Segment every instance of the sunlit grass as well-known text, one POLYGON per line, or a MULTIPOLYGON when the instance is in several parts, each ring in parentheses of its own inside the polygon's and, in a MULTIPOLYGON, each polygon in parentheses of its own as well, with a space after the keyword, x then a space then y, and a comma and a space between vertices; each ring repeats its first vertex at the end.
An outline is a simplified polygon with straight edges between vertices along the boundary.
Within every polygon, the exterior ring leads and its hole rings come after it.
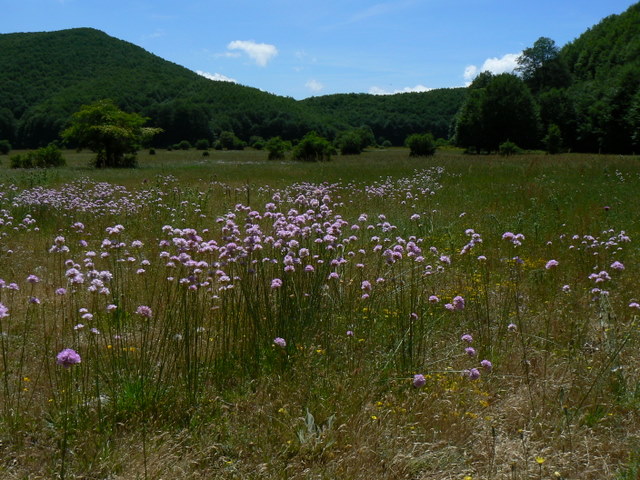
POLYGON ((637 469, 638 343, 638 221, 640 169, 635 158, 576 155, 557 156, 475 157, 444 150, 431 159, 409 158, 406 149, 388 149, 316 164, 266 161, 266 152, 182 151, 142 153, 138 170, 90 170, 86 153, 67 152, 68 167, 53 171, 14 171, 3 160, 0 172, 0 304, 1 401, 0 433, 5 461, 0 467, 3 478, 307 478, 617 478, 628 478, 637 469), (83 360, 67 367, 56 364, 56 354, 71 347, 83 360))

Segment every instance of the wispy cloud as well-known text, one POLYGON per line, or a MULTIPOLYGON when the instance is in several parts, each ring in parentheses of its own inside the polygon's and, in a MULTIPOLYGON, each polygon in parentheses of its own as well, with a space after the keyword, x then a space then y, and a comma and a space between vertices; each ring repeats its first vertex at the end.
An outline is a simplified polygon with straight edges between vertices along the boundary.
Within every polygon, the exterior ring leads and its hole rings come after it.
POLYGON ((433 89, 420 84, 413 87, 405 87, 399 90, 394 90, 390 91, 376 86, 374 86, 369 89, 369 93, 375 95, 391 95, 401 93, 412 93, 427 92, 433 89))
POLYGON ((239 50, 247 54, 258 65, 263 67, 278 54, 277 48, 273 45, 262 43, 257 43, 253 41, 248 41, 236 40, 229 43, 226 47, 230 50, 239 50))
POLYGON ((196 70, 196 73, 210 80, 215 81, 222 81, 226 82, 237 83, 237 80, 219 73, 210 73, 199 70, 196 70))
POLYGON ((379 3, 371 6, 354 14, 350 19, 350 22, 357 22, 378 16, 386 15, 395 11, 403 9, 415 3, 414 0, 407 0, 401 1, 379 3))
POLYGON ((318 81, 314 79, 312 79, 307 82, 306 81, 305 87, 314 92, 318 92, 324 89, 324 85, 318 81))
POLYGON ((513 72, 518 65, 517 60, 521 53, 508 53, 499 58, 497 57, 493 57, 486 59, 481 67, 479 68, 475 65, 469 65, 465 68, 463 76, 467 85, 471 83, 474 78, 481 72, 488 71, 494 74, 509 73, 513 72))

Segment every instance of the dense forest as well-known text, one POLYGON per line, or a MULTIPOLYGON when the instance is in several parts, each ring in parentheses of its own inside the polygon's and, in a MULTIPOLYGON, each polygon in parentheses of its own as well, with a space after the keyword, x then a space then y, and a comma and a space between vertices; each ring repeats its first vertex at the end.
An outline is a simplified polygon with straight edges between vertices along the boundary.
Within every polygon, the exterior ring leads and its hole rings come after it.
POLYGON ((108 97, 124 111, 137 113, 149 118, 148 126, 163 129, 153 140, 156 146, 171 146, 181 141, 216 140, 224 132, 232 132, 244 142, 256 137, 298 140, 311 130, 333 140, 346 130, 363 127, 372 132, 375 142, 401 145, 409 134, 427 132, 476 152, 494 151, 506 140, 524 148, 621 153, 637 152, 640 146, 640 2, 621 14, 608 17, 562 48, 544 36, 523 52, 516 73, 498 75, 482 72, 469 87, 382 96, 366 94, 342 94, 314 97, 299 101, 233 83, 208 80, 183 67, 164 60, 132 44, 93 29, 83 28, 53 32, 0 34, 0 140, 7 140, 15 147, 34 148, 60 138, 72 114, 82 106, 108 97))
POLYGON ((636 3, 622 14, 609 16, 560 49, 551 38, 541 37, 519 57, 516 74, 491 75, 488 71, 481 73, 469 87, 467 97, 457 117, 455 139, 458 144, 474 151, 495 151, 501 142, 509 140, 525 148, 544 148, 550 151, 566 150, 587 152, 620 153, 636 153, 640 151, 640 3, 636 3))
POLYGON ((465 89, 442 90, 401 96, 391 99, 370 95, 356 96, 331 96, 326 102, 310 100, 301 102, 237 84, 206 79, 185 68, 164 60, 130 43, 116 39, 94 29, 83 28, 54 32, 9 34, 0 35, 0 139, 8 139, 14 146, 33 147, 44 145, 59 137, 69 118, 81 105, 105 98, 113 99, 124 111, 139 113, 150 118, 149 125, 162 128, 164 132, 153 140, 163 147, 184 140, 194 142, 200 139, 212 140, 223 131, 230 131, 245 141, 254 136, 268 138, 279 136, 285 139, 299 139, 312 130, 331 138, 347 128, 370 125, 376 137, 401 143, 408 133, 431 131, 445 138, 449 133, 451 120, 464 98, 465 89))

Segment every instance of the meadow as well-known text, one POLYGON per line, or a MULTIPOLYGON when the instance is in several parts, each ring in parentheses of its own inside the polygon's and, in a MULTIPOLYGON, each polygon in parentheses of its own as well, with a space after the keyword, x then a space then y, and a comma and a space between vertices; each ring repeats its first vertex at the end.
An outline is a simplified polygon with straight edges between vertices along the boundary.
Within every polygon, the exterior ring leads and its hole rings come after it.
POLYGON ((64 152, 69 166, 57 170, 10 171, 6 157, 0 159, 0 477, 8 479, 482 479, 636 479, 640 472, 640 352, 639 157, 582 155, 465 156, 454 150, 438 151, 434 158, 409 158, 407 149, 387 149, 321 163, 267 162, 265 152, 161 152, 141 155, 138 170, 94 170, 88 167, 89 153, 64 152))

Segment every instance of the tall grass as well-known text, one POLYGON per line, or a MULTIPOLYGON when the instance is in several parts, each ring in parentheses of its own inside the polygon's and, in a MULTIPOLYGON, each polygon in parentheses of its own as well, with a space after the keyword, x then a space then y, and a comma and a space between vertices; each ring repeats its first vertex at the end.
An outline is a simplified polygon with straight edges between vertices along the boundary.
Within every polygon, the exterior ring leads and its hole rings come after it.
POLYGON ((4 462, 0 466, 4 478, 274 478, 626 478, 637 468, 637 317, 637 187, 640 171, 634 158, 587 156, 468 157, 444 152, 429 160, 408 159, 407 150, 389 150, 317 165, 267 162, 255 152, 216 152, 205 160, 172 151, 142 159, 139 171, 88 171, 78 159, 61 171, 32 173, 5 171, 0 198, 0 287, 1 435, 4 462), (55 356, 71 348, 82 361, 63 365, 55 356))

